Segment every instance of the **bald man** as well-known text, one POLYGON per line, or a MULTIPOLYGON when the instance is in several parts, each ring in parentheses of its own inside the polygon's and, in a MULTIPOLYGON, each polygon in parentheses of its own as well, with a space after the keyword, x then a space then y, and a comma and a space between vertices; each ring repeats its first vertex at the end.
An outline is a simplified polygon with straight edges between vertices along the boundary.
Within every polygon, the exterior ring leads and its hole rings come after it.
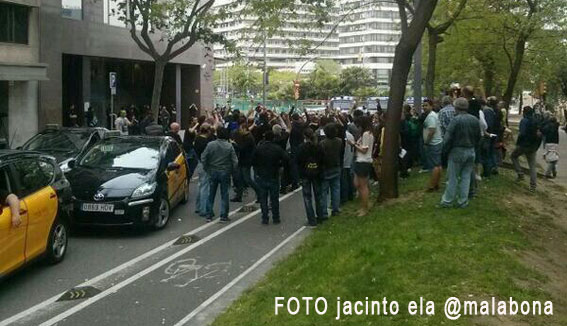
POLYGON ((173 138, 181 145, 183 144, 183 142, 179 134, 180 128, 180 127, 179 123, 175 122, 174 122, 170 124, 170 130, 167 134, 167 136, 169 136, 173 138))

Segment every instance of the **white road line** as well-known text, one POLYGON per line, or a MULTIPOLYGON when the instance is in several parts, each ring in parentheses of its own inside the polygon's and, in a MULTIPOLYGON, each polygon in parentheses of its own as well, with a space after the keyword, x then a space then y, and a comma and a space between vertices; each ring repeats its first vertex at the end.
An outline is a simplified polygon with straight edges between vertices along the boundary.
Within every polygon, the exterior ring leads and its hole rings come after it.
MULTIPOLYGON (((259 209, 218 230, 197 242, 154 264, 111 287, 88 299, 76 305, 39 325, 40 326, 51 326, 97 302, 106 297, 117 292, 122 288, 128 285, 163 266, 179 257, 208 242, 218 236, 248 220, 260 212, 259 209)), ((300 188, 279 198, 279 201, 283 201, 291 196, 301 190, 300 188)))
MULTIPOLYGON (((170 247, 178 240, 179 236, 169 241, 114 268, 87 281, 74 287, 94 286, 97 283, 132 266, 170 247)), ((48 299, 2 321, 0 321, 0 326, 6 326, 21 319, 29 316, 39 311, 56 302, 66 291, 54 296, 48 299)), ((180 236, 185 236, 200 232, 216 224, 214 223, 207 223, 180 236)), ((230 212, 229 216, 236 214, 244 205, 230 212)))
POLYGON ((262 257, 246 270, 238 276, 216 293, 205 301, 189 314, 173 326, 182 326, 184 325, 221 296, 233 287, 237 283, 273 255, 307 227, 303 226, 266 254, 262 257))

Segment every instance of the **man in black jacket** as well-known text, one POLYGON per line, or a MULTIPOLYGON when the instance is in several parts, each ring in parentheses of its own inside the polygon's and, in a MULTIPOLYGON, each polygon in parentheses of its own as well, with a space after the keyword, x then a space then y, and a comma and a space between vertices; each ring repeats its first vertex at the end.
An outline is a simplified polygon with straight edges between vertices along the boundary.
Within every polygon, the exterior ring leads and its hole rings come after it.
POLYGON ((280 224, 279 199, 279 170, 281 166, 289 164, 289 156, 281 147, 274 142, 274 135, 272 131, 267 131, 264 136, 264 141, 259 143, 253 155, 252 160, 256 178, 255 180, 258 187, 258 195, 260 202, 262 214, 262 224, 269 224, 268 196, 270 198, 273 224, 280 224))
POLYGON ((244 116, 239 119, 239 129, 234 132, 233 138, 239 149, 238 153, 239 157, 238 171, 236 173, 238 179, 236 192, 236 196, 230 200, 233 202, 242 202, 242 196, 244 191, 248 186, 252 188, 258 197, 258 192, 256 183, 252 180, 251 176, 252 156, 256 146, 254 137, 248 129, 247 120, 244 116))
POLYGON ((537 151, 541 144, 542 139, 540 130, 534 116, 534 109, 528 106, 527 106, 522 109, 523 115, 523 119, 520 121, 519 132, 515 149, 511 155, 511 159, 513 163, 518 176, 518 181, 522 181, 524 178, 524 174, 519 162, 519 156, 524 155, 526 158, 529 166, 530 174, 530 191, 535 192, 537 184, 536 155, 537 151))
POLYGON ((331 197, 332 215, 334 216, 339 214, 340 201, 340 187, 341 167, 342 159, 341 157, 343 145, 342 139, 338 138, 337 125, 334 123, 329 123, 324 127, 325 139, 321 141, 320 146, 324 161, 323 172, 321 184, 322 194, 321 192, 322 218, 324 220, 328 218, 328 213, 327 209, 328 205, 328 199, 329 191, 331 197))
POLYGON ((321 180, 320 180, 323 162, 323 155, 319 147, 316 143, 316 138, 312 129, 306 128, 304 131, 305 142, 300 145, 297 151, 297 161, 302 188, 302 191, 307 217, 309 227, 317 227, 317 217, 320 221, 323 216, 322 212, 321 197, 321 180), (315 212, 313 208, 313 201, 315 204, 315 212))

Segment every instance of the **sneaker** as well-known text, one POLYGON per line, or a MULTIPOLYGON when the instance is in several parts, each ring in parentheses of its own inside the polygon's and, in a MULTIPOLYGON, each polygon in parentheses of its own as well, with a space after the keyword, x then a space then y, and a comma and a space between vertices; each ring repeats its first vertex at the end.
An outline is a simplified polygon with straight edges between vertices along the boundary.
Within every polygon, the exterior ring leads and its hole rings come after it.
POLYGON ((219 221, 219 223, 223 224, 228 223, 232 220, 228 218, 221 218, 219 221))
POLYGON ((475 175, 476 180, 480 182, 481 180, 482 182, 482 176, 478 174, 475 175))
POLYGON ((418 171, 419 174, 428 173, 431 171, 424 169, 420 169, 422 170, 418 171))
POLYGON ((268 225, 269 223, 269 221, 267 220, 262 220, 261 224, 264 225, 268 225))
POLYGON ((530 185, 529 190, 530 193, 535 193, 536 191, 536 186, 534 185, 530 185))
POLYGON ((462 205, 457 205, 456 208, 460 208, 463 209, 468 207, 469 205, 468 201, 467 203, 461 204, 462 205))
POLYGON ((275 225, 279 225, 281 222, 279 219, 277 220, 273 220, 273 224, 275 225))
POLYGON ((207 217, 206 220, 207 223, 212 222, 213 218, 212 220, 212 217, 207 217))
POLYGON ((312 229, 317 228, 317 224, 306 223, 305 226, 307 228, 308 228, 312 229))
POLYGON ((331 213, 333 214, 330 216, 334 216, 332 217, 340 215, 340 212, 336 211, 331 213))
POLYGON ((516 182, 520 182, 524 181, 524 175, 517 175, 516 182))

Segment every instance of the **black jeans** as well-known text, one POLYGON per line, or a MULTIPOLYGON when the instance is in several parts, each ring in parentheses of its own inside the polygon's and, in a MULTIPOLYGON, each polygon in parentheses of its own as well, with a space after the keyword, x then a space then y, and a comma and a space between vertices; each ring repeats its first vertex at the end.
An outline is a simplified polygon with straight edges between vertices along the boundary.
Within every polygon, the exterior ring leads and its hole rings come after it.
POLYGON ((354 199, 354 190, 353 177, 353 173, 351 168, 343 168, 342 170, 341 181, 341 195, 340 200, 342 205, 343 204, 354 199))
POLYGON ((251 187, 254 191, 258 198, 258 187, 256 183, 251 176, 251 166, 239 166, 237 170, 238 183, 236 193, 237 198, 242 199, 243 192, 247 187, 251 187))
POLYGON ((258 195, 260 203, 262 214, 262 221, 269 221, 268 197, 269 197, 271 205, 272 216, 273 222, 280 222, 279 201, 279 180, 270 178, 263 178, 256 175, 256 183, 258 187, 258 195))
POLYGON ((303 197, 308 223, 311 225, 317 225, 317 218, 323 218, 321 196, 321 184, 320 180, 314 179, 301 179, 303 197), (313 202, 315 205, 315 211, 313 208, 313 202))

